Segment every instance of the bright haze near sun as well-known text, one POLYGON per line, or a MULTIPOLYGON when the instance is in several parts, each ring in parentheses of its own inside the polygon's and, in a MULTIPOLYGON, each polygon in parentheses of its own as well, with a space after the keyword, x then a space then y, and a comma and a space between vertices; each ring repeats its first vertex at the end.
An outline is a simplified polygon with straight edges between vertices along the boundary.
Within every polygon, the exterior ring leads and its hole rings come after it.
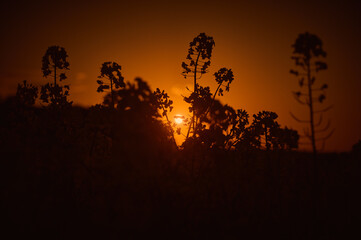
POLYGON ((182 124, 184 120, 184 116, 179 114, 176 114, 174 117, 174 122, 179 125, 180 124, 182 124))

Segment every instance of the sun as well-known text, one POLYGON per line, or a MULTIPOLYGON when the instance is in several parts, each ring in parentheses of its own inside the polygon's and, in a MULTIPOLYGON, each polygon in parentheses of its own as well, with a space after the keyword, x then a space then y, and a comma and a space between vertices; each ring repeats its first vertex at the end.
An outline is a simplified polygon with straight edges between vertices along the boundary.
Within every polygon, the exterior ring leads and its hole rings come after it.
POLYGON ((174 116, 174 120, 176 124, 182 124, 184 119, 184 116, 183 116, 179 114, 178 114, 174 116))

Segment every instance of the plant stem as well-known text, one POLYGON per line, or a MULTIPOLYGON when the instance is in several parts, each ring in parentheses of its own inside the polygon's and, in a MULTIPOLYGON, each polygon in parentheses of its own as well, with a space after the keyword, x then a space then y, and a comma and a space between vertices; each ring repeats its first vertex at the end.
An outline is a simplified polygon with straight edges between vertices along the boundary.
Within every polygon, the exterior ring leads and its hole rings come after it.
POLYGON ((312 83, 313 85, 311 78, 310 59, 307 59, 306 63, 307 67, 308 88, 309 101, 310 117, 311 138, 312 147, 313 151, 313 153, 315 156, 317 152, 316 147, 315 139, 314 122, 314 114, 313 107, 312 88, 312 83))
MULTIPOLYGON (((191 129, 193 125, 193 137, 195 134, 195 114, 194 101, 193 103, 193 107, 192 105, 193 111, 193 113, 192 120, 188 129, 188 130, 187 134, 186 139, 188 139, 190 133, 190 129, 191 129)), ((195 62, 194 79, 194 93, 197 93, 197 68, 200 55, 200 51, 197 56, 196 62, 195 62)))

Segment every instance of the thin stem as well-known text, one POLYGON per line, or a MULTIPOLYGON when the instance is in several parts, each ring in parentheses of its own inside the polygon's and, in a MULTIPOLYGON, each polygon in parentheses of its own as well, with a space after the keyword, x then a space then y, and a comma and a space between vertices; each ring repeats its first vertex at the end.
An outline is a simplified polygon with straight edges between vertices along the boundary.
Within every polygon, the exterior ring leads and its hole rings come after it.
POLYGON ((314 121, 313 101, 312 94, 312 87, 311 76, 310 61, 311 60, 307 59, 307 69, 308 87, 309 102, 310 114, 310 122, 311 136, 311 140, 313 152, 313 153, 315 156, 317 152, 316 147, 315 140, 314 121))
MULTIPOLYGON (((200 51, 197 56, 196 62, 195 62, 194 79, 194 93, 197 93, 197 68, 200 55, 200 51)), ((190 133, 190 129, 191 129, 193 125, 193 137, 195 134, 195 113, 194 102, 192 107, 193 109, 193 113, 192 120, 188 129, 187 136, 186 138, 188 139, 190 133)))
POLYGON ((214 93, 211 104, 204 115, 205 116, 206 116, 213 106, 216 95, 220 88, 223 82, 223 80, 218 86, 215 93, 214 93))

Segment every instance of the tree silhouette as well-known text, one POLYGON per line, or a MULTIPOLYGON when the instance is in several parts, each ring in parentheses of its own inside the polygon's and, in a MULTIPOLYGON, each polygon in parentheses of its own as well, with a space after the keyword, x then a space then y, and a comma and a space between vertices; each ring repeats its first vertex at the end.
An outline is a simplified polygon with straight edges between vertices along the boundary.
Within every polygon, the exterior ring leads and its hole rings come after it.
POLYGON ((152 104, 154 100, 153 93, 149 86, 147 82, 146 82, 140 78, 135 78, 135 84, 128 81, 124 83, 124 87, 116 89, 118 90, 113 89, 113 92, 108 92, 104 97, 103 106, 110 107, 114 106, 114 108, 121 112, 128 111, 133 111, 141 113, 148 117, 153 116, 157 114, 157 110, 152 104))
POLYGON ((332 135, 333 129, 328 136, 320 139, 315 139, 316 132, 322 132, 327 131, 330 125, 329 121, 324 129, 316 129, 316 127, 320 127, 322 120, 322 113, 327 111, 333 106, 330 106, 321 110, 315 110, 315 105, 316 101, 322 103, 325 99, 325 91, 328 87, 328 85, 324 84, 320 87, 316 88, 314 87, 315 79, 315 74, 319 71, 327 69, 327 64, 318 58, 326 57, 326 53, 322 47, 323 43, 317 36, 307 32, 299 35, 292 47, 294 49, 292 59, 295 60, 295 64, 301 71, 291 69, 290 73, 300 77, 299 81, 299 85, 301 88, 306 87, 306 91, 301 91, 293 92, 294 96, 299 103, 308 107, 310 116, 309 120, 301 120, 291 113, 292 117, 299 122, 310 124, 310 132, 308 129, 304 129, 305 135, 311 141, 313 153, 316 154, 317 151, 316 146, 316 140, 322 140, 324 141, 332 135), (319 121, 315 124, 315 113, 321 113, 319 121), (318 98, 313 96, 318 93, 318 98))
POLYGON ((102 65, 100 72, 101 72, 100 76, 98 76, 98 78, 97 82, 99 85, 97 92, 104 92, 105 89, 110 89, 111 97, 111 107, 114 108, 115 101, 114 98, 114 90, 116 90, 120 88, 125 87, 124 79, 120 72, 121 68, 121 66, 115 62, 104 62, 102 65), (108 81, 109 81, 110 85, 104 83, 104 79, 108 81))
POLYGON ((59 77, 59 81, 63 81, 67 78, 65 72, 67 70, 69 70, 69 63, 67 60, 68 55, 63 47, 55 46, 50 46, 47 50, 45 54, 42 59, 42 71, 44 77, 52 76, 54 79, 54 84, 48 83, 41 87, 41 93, 40 98, 44 103, 49 103, 53 106, 57 105, 60 106, 68 106, 72 104, 72 102, 69 102, 67 98, 69 95, 69 85, 60 86, 57 82, 57 77, 59 77), (62 70, 64 72, 58 72, 62 70))
MULTIPOLYGON (((166 130, 166 134, 172 142, 175 147, 177 148, 176 142, 174 136, 174 131, 171 123, 168 117, 168 112, 171 112, 173 108, 173 102, 165 91, 161 91, 158 87, 156 91, 152 91, 148 83, 140 78, 135 78, 135 83, 128 82, 124 83, 124 87, 114 91, 105 95, 103 105, 107 107, 114 106, 118 113, 135 120, 131 123, 135 125, 135 121, 151 122, 153 123, 158 122, 162 122, 162 129, 166 130), (164 116, 166 119, 166 124, 162 121, 164 116)), ((153 129, 148 131, 153 131, 153 129)))
MULTIPOLYGON (((200 33, 197 37, 194 38, 192 42, 189 43, 190 47, 188 50, 188 54, 186 58, 189 63, 182 62, 182 66, 183 70, 182 74, 185 78, 192 77, 194 82, 194 86, 193 93, 198 94, 198 87, 197 80, 201 78, 203 74, 207 73, 207 70, 210 65, 210 61, 212 54, 213 47, 215 43, 212 37, 208 36, 204 33, 200 33)), ((192 104, 193 112, 192 120, 190 123, 187 135, 187 139, 188 138, 191 128, 193 128, 193 134, 195 134, 196 125, 195 120, 196 114, 194 110, 194 106, 192 104)))

